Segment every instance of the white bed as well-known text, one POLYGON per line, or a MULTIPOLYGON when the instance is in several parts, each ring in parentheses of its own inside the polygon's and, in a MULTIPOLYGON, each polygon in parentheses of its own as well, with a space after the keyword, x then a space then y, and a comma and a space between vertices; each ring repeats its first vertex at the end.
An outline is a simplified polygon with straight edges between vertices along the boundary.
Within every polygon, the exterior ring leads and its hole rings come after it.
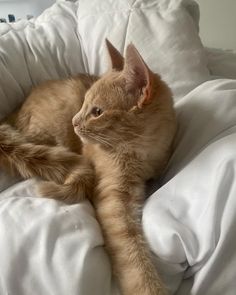
MULTIPOLYGON (((236 285, 236 181, 236 54, 204 48, 198 35, 198 7, 193 0, 140 0, 118 1, 98 0, 91 1, 81 0, 76 2, 60 1, 36 19, 28 22, 23 21, 14 25, 0 24, 0 118, 4 117, 23 101, 32 86, 46 79, 61 78, 80 72, 100 74, 106 70, 106 52, 103 40, 108 37, 122 53, 131 40, 137 47, 152 70, 159 72, 172 88, 179 124, 174 153, 161 181, 149 188, 154 193, 147 199, 143 212, 143 228, 154 255, 155 261, 172 295, 235 295, 236 285)), ((11 177, 0 170, 0 295, 112 295, 119 294, 111 270, 109 259, 103 247, 103 237, 92 207, 88 201, 72 206, 68 206, 53 200, 37 198, 34 188, 37 180, 22 181, 11 177)))

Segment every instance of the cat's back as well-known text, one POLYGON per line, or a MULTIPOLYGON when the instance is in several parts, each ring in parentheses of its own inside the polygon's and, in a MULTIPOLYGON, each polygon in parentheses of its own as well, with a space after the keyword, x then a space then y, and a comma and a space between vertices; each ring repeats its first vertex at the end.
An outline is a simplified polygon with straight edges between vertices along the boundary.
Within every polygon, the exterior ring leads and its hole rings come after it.
POLYGON ((58 80, 52 80, 46 81, 39 85, 33 88, 30 94, 26 99, 18 113, 18 115, 24 115, 28 113, 34 114, 35 118, 40 113, 41 115, 50 113, 52 116, 54 112, 59 112, 63 109, 65 113, 73 108, 75 113, 79 109, 80 109, 83 103, 85 94, 88 89, 96 79, 92 76, 88 76, 84 74, 80 74, 80 75, 66 79, 58 80))
POLYGON ((96 79, 95 77, 82 74, 68 79, 47 81, 32 89, 30 94, 15 115, 15 126, 19 129, 31 140, 35 142, 54 145, 64 145, 75 151, 81 147, 78 137, 74 133, 71 122, 73 117, 80 109, 83 103, 85 94, 88 89, 96 79))

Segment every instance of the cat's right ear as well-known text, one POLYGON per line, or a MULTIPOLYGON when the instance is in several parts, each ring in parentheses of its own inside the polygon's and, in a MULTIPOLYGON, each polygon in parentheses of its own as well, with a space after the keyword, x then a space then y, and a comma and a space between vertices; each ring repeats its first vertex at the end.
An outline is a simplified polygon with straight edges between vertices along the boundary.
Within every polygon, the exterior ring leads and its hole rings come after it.
POLYGON ((106 43, 106 44, 110 58, 111 68, 115 70, 119 71, 123 70, 124 64, 124 59, 122 55, 120 53, 111 43, 108 39, 105 39, 106 43))
POLYGON ((154 73, 150 70, 138 51, 132 43, 127 46, 126 52, 126 56, 123 74, 125 78, 126 82, 126 89, 130 92, 137 92, 141 95, 137 103, 140 108, 147 104, 151 103, 152 95, 153 83, 154 73))

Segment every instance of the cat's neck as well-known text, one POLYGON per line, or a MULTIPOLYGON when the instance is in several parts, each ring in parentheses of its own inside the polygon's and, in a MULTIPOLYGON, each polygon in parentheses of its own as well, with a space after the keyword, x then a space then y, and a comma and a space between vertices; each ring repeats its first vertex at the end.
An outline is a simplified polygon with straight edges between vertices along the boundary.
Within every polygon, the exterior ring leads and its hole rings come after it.
POLYGON ((105 148, 97 144, 91 144, 93 145, 88 144, 84 148, 85 155, 90 158, 94 165, 96 170, 99 175, 101 174, 105 177, 112 174, 114 178, 119 178, 122 176, 134 175, 134 177, 138 182, 142 178, 141 174, 142 174, 141 168, 142 166, 142 162, 138 156, 133 149, 131 149, 127 146, 122 146, 111 148, 105 148))

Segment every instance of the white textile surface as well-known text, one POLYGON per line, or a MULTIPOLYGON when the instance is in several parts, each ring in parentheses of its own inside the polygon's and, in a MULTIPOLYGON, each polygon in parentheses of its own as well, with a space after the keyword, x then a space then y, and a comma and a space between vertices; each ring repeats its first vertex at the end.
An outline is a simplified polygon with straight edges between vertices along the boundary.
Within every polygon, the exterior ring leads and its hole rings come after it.
MULTIPOLYGON (((223 79, 219 80, 215 76, 229 77, 233 72, 225 67, 224 75, 215 58, 209 60, 198 36, 198 6, 191 0, 116 0, 73 1, 60 1, 35 20, 13 24, 0 24, 0 119, 5 116, 21 103, 31 87, 46 79, 61 78, 80 72, 103 73, 107 65, 104 38, 108 37, 121 52, 125 52, 126 45, 131 41, 135 44, 152 70, 159 72, 172 88, 176 102, 179 125, 175 146, 175 151, 162 181, 162 186, 146 202, 143 214, 144 230, 151 247, 156 256, 157 265, 172 293, 180 295, 235 295, 236 285, 235 267, 236 261, 235 247, 236 209, 235 188, 236 100, 236 80, 223 79), (214 77, 209 75, 207 64, 211 72, 215 69, 214 77)), ((88 202, 70 206, 51 200, 37 198, 34 188, 36 180, 19 181, 0 171, 0 249, 1 257, 0 280, 0 294, 25 295, 55 294, 60 295, 114 295, 118 294, 112 275, 109 259, 103 247, 103 238, 92 208, 88 202)), ((220 65, 224 66, 223 58, 220 65)))
POLYGON ((28 180, 10 188, 2 194, 2 198, 0 202, 0 243, 1 259, 0 282, 0 294, 25 295, 32 295, 51 294, 63 295, 68 294, 73 295, 82 294, 87 295, 92 294, 105 295, 111 294, 111 272, 109 260, 102 246, 103 240, 99 226, 95 218, 93 209, 88 202, 72 206, 67 206, 52 200, 31 197, 35 195, 34 190, 34 180, 28 180))
POLYGON ((60 1, 34 20, 26 21, 22 20, 13 24, 1 23, 0 28, 0 100, 1 104, 0 113, 0 119, 11 112, 15 107, 20 105, 25 97, 29 92, 31 88, 45 80, 63 78, 85 71, 83 62, 80 44, 77 33, 77 14, 78 3, 60 1))
POLYGON ((29 21, 23 21, 13 24, 0 24, 0 99, 1 103, 0 118, 9 113, 22 102, 24 98, 29 92, 31 87, 38 84, 44 80, 62 78, 81 72, 87 72, 93 74, 101 74, 107 69, 108 63, 107 54, 104 39, 108 37, 120 51, 124 52, 127 44, 132 41, 138 48, 148 64, 152 66, 153 71, 159 72, 172 88, 176 99, 181 97, 196 86, 209 78, 205 54, 197 32, 197 17, 198 13, 197 6, 189 0, 149 0, 125 1, 97 0, 91 1, 82 0, 74 2, 59 1, 35 20, 29 21))
POLYGON ((219 77, 223 77, 231 79, 236 79, 236 51, 232 50, 226 50, 211 48, 207 48, 204 50, 206 50, 208 61, 208 67, 211 74, 212 75, 219 78, 219 77))
POLYGON ((229 295, 235 294, 236 286, 235 274, 236 256, 235 246, 236 242, 236 148, 236 80, 221 79, 207 82, 198 87, 183 98, 176 105, 179 123, 175 152, 169 164, 169 168, 163 180, 163 186, 149 198, 144 209, 143 218, 144 229, 153 251, 162 259, 160 263, 166 280, 173 293, 180 295, 195 294, 218 295, 222 294, 229 295))
POLYGON ((206 66, 207 62, 201 42, 198 35, 198 27, 197 23, 198 8, 193 1, 171 0, 153 0, 103 1, 101 6, 101 0, 95 0, 93 1, 80 1, 78 12, 79 31, 80 41, 84 50, 84 55, 85 67, 88 72, 97 74, 105 72, 107 67, 107 59, 105 46, 101 46, 101 40, 108 38, 124 55, 126 46, 131 42, 138 48, 143 58, 151 67, 154 72, 160 73, 162 77, 171 87, 176 100, 209 78, 209 73, 206 66), (96 58, 99 51, 100 59, 96 58))

